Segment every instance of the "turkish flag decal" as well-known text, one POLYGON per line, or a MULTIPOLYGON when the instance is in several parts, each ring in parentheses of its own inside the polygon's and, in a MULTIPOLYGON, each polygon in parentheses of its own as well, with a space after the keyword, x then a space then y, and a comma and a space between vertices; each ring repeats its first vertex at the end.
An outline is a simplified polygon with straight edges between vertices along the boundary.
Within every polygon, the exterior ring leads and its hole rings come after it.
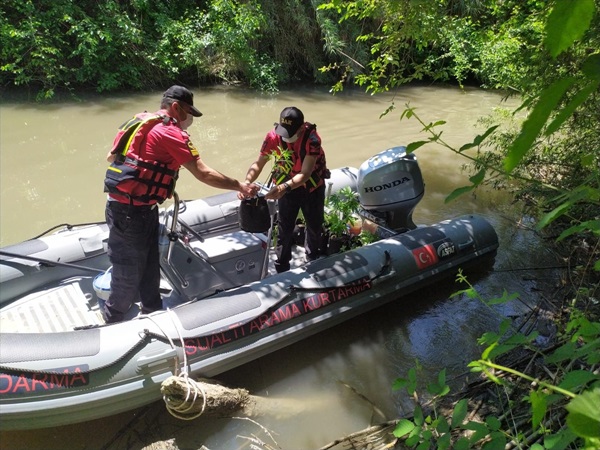
POLYGON ((412 250, 413 255, 419 269, 423 269, 427 267, 435 264, 438 262, 438 258, 437 253, 434 248, 430 243, 425 246, 412 250))

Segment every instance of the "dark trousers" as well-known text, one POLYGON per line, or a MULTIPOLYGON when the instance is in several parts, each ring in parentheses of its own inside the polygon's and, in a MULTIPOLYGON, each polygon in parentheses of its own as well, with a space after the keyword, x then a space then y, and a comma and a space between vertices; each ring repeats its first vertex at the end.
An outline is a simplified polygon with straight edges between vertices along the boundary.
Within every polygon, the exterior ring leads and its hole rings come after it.
POLYGON ((140 301, 142 306, 142 313, 148 313, 162 309, 162 300, 160 296, 160 273, 158 243, 158 208, 152 208, 144 206, 132 206, 109 200, 106 207, 106 220, 109 228, 108 249, 108 255, 112 265, 111 294, 106 303, 105 317, 108 322, 117 322, 123 320, 124 314, 130 309, 134 302, 140 301))
POLYGON ((321 239, 324 214, 325 184, 309 193, 307 188, 296 188, 278 200, 278 230, 276 251, 277 259, 275 266, 278 273, 289 270, 292 253, 293 241, 293 234, 299 211, 302 211, 305 222, 305 247, 307 260, 313 260, 319 257, 321 253, 321 239))

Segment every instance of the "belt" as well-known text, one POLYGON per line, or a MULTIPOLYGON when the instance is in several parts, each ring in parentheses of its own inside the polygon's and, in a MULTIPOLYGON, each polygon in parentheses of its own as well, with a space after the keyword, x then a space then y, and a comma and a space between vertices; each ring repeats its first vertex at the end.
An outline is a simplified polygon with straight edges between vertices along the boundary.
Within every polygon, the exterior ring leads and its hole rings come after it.
POLYGON ((150 211, 156 208, 157 204, 155 203, 151 205, 132 205, 115 201, 107 201, 110 208, 116 211, 131 212, 143 212, 150 211))

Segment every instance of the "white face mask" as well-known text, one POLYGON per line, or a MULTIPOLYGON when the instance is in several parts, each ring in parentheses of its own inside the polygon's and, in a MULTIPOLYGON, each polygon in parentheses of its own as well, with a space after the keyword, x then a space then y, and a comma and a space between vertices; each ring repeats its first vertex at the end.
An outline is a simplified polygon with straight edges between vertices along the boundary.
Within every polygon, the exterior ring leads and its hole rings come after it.
POLYGON ((282 137, 282 140, 287 143, 293 143, 297 141, 298 137, 298 135, 296 134, 290 138, 288 138, 282 137))
POLYGON ((193 122, 193 118, 194 118, 191 114, 187 114, 186 120, 180 121, 180 126, 184 131, 188 129, 192 124, 193 122))

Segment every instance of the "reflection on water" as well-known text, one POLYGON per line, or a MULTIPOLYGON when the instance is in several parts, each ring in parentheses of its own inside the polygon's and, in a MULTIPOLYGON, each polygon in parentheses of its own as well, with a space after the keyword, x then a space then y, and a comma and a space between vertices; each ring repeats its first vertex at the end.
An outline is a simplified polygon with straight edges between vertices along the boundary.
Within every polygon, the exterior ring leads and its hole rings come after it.
MULTIPOLYGON (((434 377, 442 367, 449 367, 449 378, 460 384, 468 362, 479 354, 475 339, 504 316, 527 308, 525 302, 490 309, 475 299, 449 296, 459 288, 451 278, 411 293, 383 307, 220 376, 219 380, 229 385, 244 388, 273 402, 254 422, 242 419, 200 419, 185 423, 170 416, 161 401, 138 410, 87 423, 44 430, 1 433, 2 448, 45 449, 143 448, 144 444, 173 439, 179 448, 197 449, 203 445, 212 450, 250 447, 250 441, 241 437, 255 435, 272 444, 260 426, 267 428, 282 450, 318 448, 346 434, 393 418, 410 410, 410 398, 391 390, 393 379, 405 375, 417 358, 427 374, 434 377)), ((445 120, 445 141, 460 146, 478 133, 476 119, 502 105, 500 94, 443 87, 407 87, 393 95, 373 96, 350 91, 332 97, 324 90, 291 91, 269 96, 233 89, 202 89, 195 94, 203 115, 189 130, 205 162, 223 172, 241 179, 256 155, 264 136, 284 106, 295 105, 304 111, 306 119, 318 125, 330 167, 357 166, 380 150, 424 139, 417 121, 399 121, 399 112, 378 118, 392 101, 401 108, 409 102, 426 121, 445 120)), ((2 246, 32 237, 56 224, 102 220, 104 203, 102 181, 106 165, 104 158, 117 126, 138 110, 155 110, 161 93, 85 98, 81 101, 42 105, 6 101, 0 106, 1 188, 0 240, 2 246)), ((514 227, 517 212, 498 193, 481 193, 447 205, 443 198, 455 188, 467 184, 468 175, 460 171, 461 163, 449 151, 426 145, 417 152, 426 185, 425 197, 414 213, 415 223, 429 223, 471 212, 483 213, 494 225, 502 242, 493 271, 482 270, 472 275, 472 281, 483 296, 500 295, 504 289, 527 292, 532 282, 504 269, 533 266, 553 256, 542 252, 533 232, 514 227)), ((184 172, 177 187, 182 199, 194 198, 221 192, 202 185, 184 172)))

